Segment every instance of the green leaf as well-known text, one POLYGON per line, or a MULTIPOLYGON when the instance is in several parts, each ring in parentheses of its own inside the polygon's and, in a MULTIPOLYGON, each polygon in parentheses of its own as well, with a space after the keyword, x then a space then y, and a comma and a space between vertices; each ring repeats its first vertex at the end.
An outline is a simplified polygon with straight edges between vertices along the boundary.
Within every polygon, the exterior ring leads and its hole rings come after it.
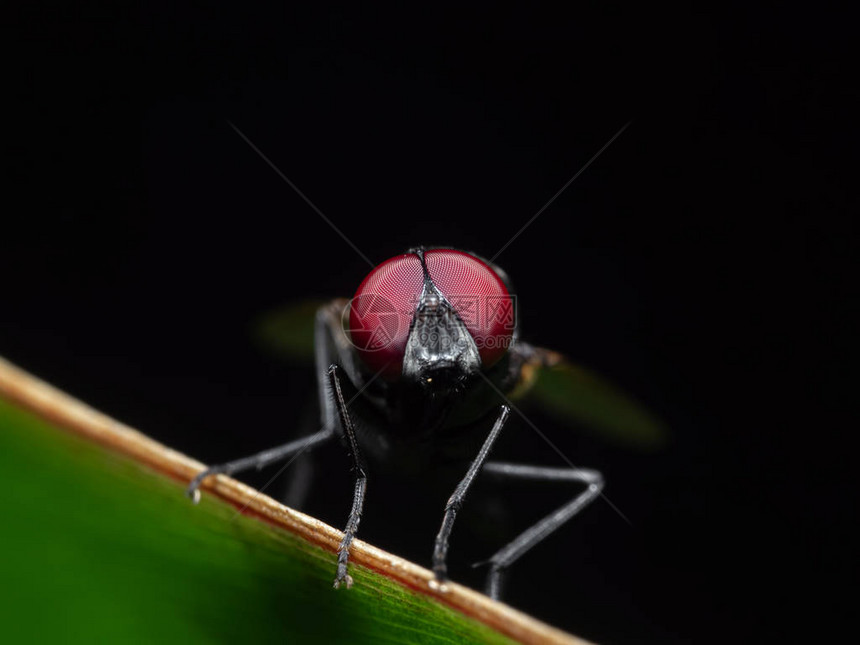
POLYGON ((200 465, 51 388, 0 359, 0 503, 3 514, 0 542, 0 624, 4 642, 88 642, 194 643, 198 642, 309 643, 511 643, 510 635, 524 641, 581 642, 454 583, 448 591, 428 591, 428 571, 356 541, 353 547, 353 589, 335 591, 332 586, 338 532, 223 476, 207 482, 200 505, 194 507, 183 493, 187 481, 200 465))
POLYGON ((575 423, 584 429, 617 443, 631 447, 654 450, 665 442, 667 434, 666 426, 650 412, 615 386, 587 369, 562 361, 555 366, 539 368, 536 382, 528 394, 542 405, 548 413, 562 420, 575 423))

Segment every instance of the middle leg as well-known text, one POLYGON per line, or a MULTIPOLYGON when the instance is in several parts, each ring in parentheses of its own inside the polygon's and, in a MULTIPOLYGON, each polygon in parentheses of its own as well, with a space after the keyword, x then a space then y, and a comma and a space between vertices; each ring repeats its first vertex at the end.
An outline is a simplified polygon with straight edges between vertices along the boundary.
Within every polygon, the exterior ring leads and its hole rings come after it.
POLYGON ((504 572, 519 558, 577 514, 600 494, 604 485, 603 477, 598 471, 579 468, 558 468, 498 462, 488 462, 483 470, 484 474, 498 477, 537 481, 564 482, 578 482, 586 484, 586 488, 570 501, 526 530, 492 556, 489 561, 490 569, 487 579, 486 594, 496 600, 500 597, 504 572))

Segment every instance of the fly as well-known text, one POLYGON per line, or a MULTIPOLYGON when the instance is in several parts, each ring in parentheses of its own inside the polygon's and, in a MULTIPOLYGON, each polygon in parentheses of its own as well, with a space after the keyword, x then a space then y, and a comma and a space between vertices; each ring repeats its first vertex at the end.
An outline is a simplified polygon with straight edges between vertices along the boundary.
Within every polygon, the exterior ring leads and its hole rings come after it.
MULTIPOLYGON (((445 504, 432 552, 432 568, 439 583, 447 580, 447 556, 455 522, 475 479, 485 475, 501 479, 575 483, 585 486, 573 498, 517 536, 489 558, 485 590, 491 598, 500 598, 504 573, 526 553, 584 509, 601 494, 605 482, 598 471, 571 466, 561 468, 489 460, 493 446, 512 414, 509 398, 531 386, 538 371, 563 365, 557 353, 530 345, 519 338, 515 296, 505 271, 476 255, 455 249, 418 247, 381 263, 366 276, 351 301, 336 300, 317 309, 314 325, 314 356, 322 427, 318 432, 252 456, 207 468, 196 476, 186 491, 196 502, 201 484, 207 476, 258 469, 338 439, 346 448, 354 478, 353 501, 340 543, 334 585, 350 587, 353 582, 348 570, 350 549, 359 527, 370 473, 367 458, 376 463, 396 461, 430 469, 441 460, 460 468, 462 477, 445 504), (467 454, 450 447, 468 443, 482 444, 476 454, 467 454)), ((611 402, 632 406, 627 399, 599 387, 595 392, 611 402)), ((653 432, 651 420, 644 412, 640 414, 641 427, 653 432)))

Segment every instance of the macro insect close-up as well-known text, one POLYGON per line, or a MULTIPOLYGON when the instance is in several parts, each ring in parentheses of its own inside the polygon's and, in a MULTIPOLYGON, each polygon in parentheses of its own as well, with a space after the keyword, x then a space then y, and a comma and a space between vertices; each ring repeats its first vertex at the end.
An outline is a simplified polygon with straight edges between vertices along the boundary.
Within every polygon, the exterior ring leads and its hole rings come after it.
POLYGON ((318 309, 315 322, 314 351, 321 414, 320 429, 313 434, 251 456, 211 467, 198 475, 187 490, 196 500, 200 483, 210 475, 262 468, 339 438, 349 454, 354 480, 353 502, 339 551, 335 587, 353 584, 347 568, 350 546, 359 528, 368 481, 374 471, 385 468, 422 481, 460 467, 462 476, 447 501, 433 549, 432 569, 441 583, 447 578, 447 556, 454 523, 473 481, 479 476, 578 484, 583 488, 568 501, 509 542, 488 558, 487 595, 500 598, 503 573, 518 559, 599 496, 604 481, 597 471, 577 467, 561 468, 489 460, 489 456, 511 413, 510 393, 531 388, 537 371, 558 365, 563 359, 555 353, 520 341, 516 321, 516 299, 505 272, 472 254, 452 249, 419 247, 381 263, 363 280, 352 301, 337 300, 318 309), (477 453, 468 451, 477 436, 481 443, 477 453))
POLYGON ((454 13, 410 3, 396 10, 266 2, 224 6, 138 3, 107 8, 12 12, 9 33, 20 38, 7 103, 20 109, 8 123, 7 197, 0 234, 0 553, 0 632, 5 642, 420 643, 589 641, 611 643, 769 642, 829 639, 839 613, 853 613, 845 583, 853 451, 842 448, 852 427, 856 210, 845 136, 851 127, 851 20, 815 23, 816 13, 787 7, 716 12, 573 4, 568 7, 458 7, 454 13))

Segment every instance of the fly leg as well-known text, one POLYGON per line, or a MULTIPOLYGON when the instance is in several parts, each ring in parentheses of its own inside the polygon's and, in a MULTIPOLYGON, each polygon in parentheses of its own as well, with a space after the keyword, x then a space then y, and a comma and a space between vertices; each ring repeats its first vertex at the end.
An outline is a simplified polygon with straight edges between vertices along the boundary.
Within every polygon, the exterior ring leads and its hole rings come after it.
POLYGON ((367 480, 364 463, 359 448, 353 425, 342 392, 338 374, 339 368, 334 363, 328 370, 329 380, 345 437, 348 451, 352 462, 352 470, 355 476, 355 481, 352 507, 349 514, 343 537, 338 549, 338 561, 334 587, 339 588, 341 584, 345 584, 348 589, 353 585, 353 579, 348 573, 349 550, 359 526, 364 502, 367 480))
POLYGON ((469 488, 482 467, 491 449, 507 420, 510 413, 510 408, 504 404, 495 423, 478 454, 471 464, 465 476, 460 482, 446 504, 442 524, 435 541, 433 557, 433 569, 437 580, 444 581, 447 577, 447 567, 446 563, 450 537, 456 516, 464 501, 469 488))
POLYGON ((186 495, 192 499, 195 503, 199 502, 200 496, 199 488, 204 479, 212 475, 223 474, 229 475, 256 468, 258 470, 273 463, 284 460, 293 455, 312 449, 329 441, 335 437, 334 428, 325 428, 315 433, 295 440, 286 444, 243 458, 207 468, 194 477, 186 490, 186 495))
POLYGON ((314 471, 314 465, 312 460, 302 455, 297 455, 291 470, 289 481, 284 490, 282 499, 284 504, 292 509, 302 510, 313 485, 314 471))
POLYGON ((332 350, 328 322, 331 315, 327 308, 322 308, 318 311, 315 322, 314 349, 322 427, 318 432, 245 458, 210 467, 198 474, 186 489, 186 493, 196 504, 199 500, 200 494, 198 489, 205 478, 218 474, 232 474, 256 468, 258 470, 268 465, 312 449, 329 441, 336 437, 336 431, 334 423, 335 411, 335 404, 328 395, 326 388, 327 380, 327 367, 331 362, 332 350))
POLYGON ((570 501, 539 521, 493 555, 488 561, 490 568, 486 584, 486 594, 495 600, 500 598, 504 571, 524 554, 564 524, 600 495, 604 485, 603 475, 594 470, 574 468, 559 468, 496 462, 487 462, 482 473, 498 477, 537 481, 564 482, 580 482, 586 484, 586 489, 570 501))

